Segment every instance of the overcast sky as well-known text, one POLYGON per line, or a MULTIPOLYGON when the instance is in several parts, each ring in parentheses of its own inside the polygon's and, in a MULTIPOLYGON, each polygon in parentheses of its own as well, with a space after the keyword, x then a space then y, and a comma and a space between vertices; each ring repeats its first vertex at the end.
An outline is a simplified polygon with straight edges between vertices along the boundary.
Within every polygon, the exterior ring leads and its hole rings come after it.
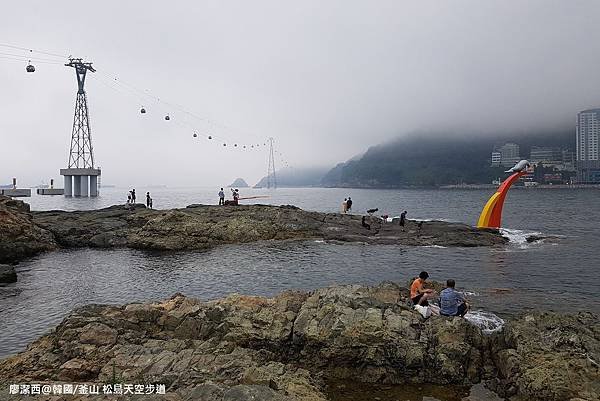
MULTIPOLYGON (((600 1, 505 1, 280 1, 38 1, 28 0, 3 4, 0 20, 0 43, 89 59, 98 70, 86 83, 96 160, 103 169, 103 183, 122 185, 226 185, 239 175, 253 185, 267 170, 266 138, 273 136, 278 152, 276 163, 288 162, 292 166, 333 165, 364 151, 369 146, 417 130, 490 132, 553 128, 574 125, 576 111, 600 105, 600 1), (261 144, 259 149, 242 151, 242 144, 261 144), (148 112, 144 116, 138 111, 143 104, 148 112), (193 126, 200 136, 193 138, 193 126), (208 141, 207 134, 219 139, 208 141)), ((9 182, 14 175, 24 184, 34 185, 58 176, 58 170, 67 164, 76 89, 74 71, 59 64, 35 63, 36 73, 25 73, 26 62, 8 59, 6 54, 24 55, 28 52, 0 46, 0 184, 9 182)), ((34 52, 35 57, 62 62, 59 58, 34 52)))

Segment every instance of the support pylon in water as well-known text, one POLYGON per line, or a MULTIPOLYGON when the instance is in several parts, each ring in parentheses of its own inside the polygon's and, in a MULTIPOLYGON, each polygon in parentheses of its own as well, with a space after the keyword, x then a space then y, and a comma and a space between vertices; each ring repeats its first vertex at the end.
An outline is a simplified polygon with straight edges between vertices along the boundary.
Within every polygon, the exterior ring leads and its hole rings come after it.
POLYGON ((514 173, 510 176, 500 185, 498 189, 490 198, 484 207, 480 215, 477 225, 478 228, 490 228, 499 229, 501 226, 502 211, 504 202, 508 191, 514 182, 516 182, 519 178, 527 173, 525 170, 514 173))
POLYGON ((65 184, 64 192, 65 196, 97 196, 98 178, 101 170, 94 167, 94 158, 86 93, 84 89, 86 74, 88 71, 95 72, 96 70, 92 67, 92 63, 84 62, 79 58, 70 58, 68 63, 64 65, 75 69, 78 86, 78 91, 76 97, 75 109, 71 139, 71 142, 67 169, 61 169, 60 173, 64 176, 65 184))
POLYGON ((267 188, 272 188, 277 189, 277 184, 275 168, 274 150, 273 143, 274 140, 271 136, 268 140, 270 145, 269 154, 268 168, 267 179, 267 188))

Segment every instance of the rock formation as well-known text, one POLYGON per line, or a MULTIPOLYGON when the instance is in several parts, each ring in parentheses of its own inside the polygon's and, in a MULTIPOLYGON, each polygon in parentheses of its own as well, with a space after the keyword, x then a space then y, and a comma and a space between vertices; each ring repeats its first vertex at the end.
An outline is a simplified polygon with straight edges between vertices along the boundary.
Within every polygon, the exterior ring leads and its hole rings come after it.
POLYGON ((63 211, 33 212, 35 224, 51 232, 62 247, 111 247, 124 246, 141 249, 164 250, 194 250, 205 249, 224 244, 243 243, 264 240, 281 240, 319 238, 330 241, 359 242, 375 244, 430 245, 457 246, 488 246, 504 244, 507 240, 497 233, 479 230, 463 224, 440 222, 426 222, 420 230, 414 222, 408 221, 405 228, 373 218, 370 231, 361 226, 361 216, 305 211, 293 206, 278 206, 256 205, 228 207, 193 205, 183 209, 163 210, 149 210, 140 205, 131 208, 115 206, 100 210, 67 212, 63 211))
POLYGON ((57 245, 52 234, 34 223, 29 209, 29 205, 19 200, 14 200, 8 197, 0 196, 0 263, 4 263, 13 262, 26 257, 45 251, 56 249, 57 245))
MULTIPOLYGON (((571 316, 546 313, 528 315, 511 322, 502 333, 484 337, 477 327, 460 318, 434 317, 425 320, 407 305, 408 290, 393 283, 384 283, 375 287, 352 285, 326 288, 310 292, 284 292, 273 298, 233 295, 220 300, 205 302, 178 294, 163 302, 117 306, 90 305, 76 310, 53 331, 37 340, 24 352, 0 361, 0 393, 6 396, 8 383, 164 383, 170 400, 278 400, 325 401, 325 384, 332 380, 386 384, 406 383, 470 384, 485 380, 501 394, 531 400, 599 399, 598 362, 600 358, 600 324, 597 316, 587 313, 571 316)), ((74 400, 91 398, 87 396, 70 396, 74 400)))
POLYGON ((237 178, 227 187, 232 188, 248 188, 249 186, 243 178, 237 178))
POLYGON ((361 216, 305 211, 293 206, 248 205, 231 207, 194 205, 182 209, 162 210, 149 210, 142 205, 114 206, 104 209, 72 212, 58 211, 30 212, 27 204, 5 198, 0 201, 0 263, 16 262, 22 258, 59 247, 127 247, 152 250, 201 250, 224 244, 244 243, 263 240, 290 240, 319 239, 342 242, 359 242, 373 244, 463 246, 491 246, 504 244, 508 241, 497 232, 480 230, 463 224, 435 221, 425 222, 420 229, 414 221, 408 221, 404 228, 375 217, 369 219, 370 231, 361 225, 361 216))

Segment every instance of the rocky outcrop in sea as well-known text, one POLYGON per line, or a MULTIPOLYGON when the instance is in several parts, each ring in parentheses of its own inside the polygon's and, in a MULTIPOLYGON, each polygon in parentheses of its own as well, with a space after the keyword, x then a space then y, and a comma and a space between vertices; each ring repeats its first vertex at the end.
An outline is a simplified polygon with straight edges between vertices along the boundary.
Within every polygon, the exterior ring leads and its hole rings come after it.
MULTIPOLYGON (((8 396, 9 383, 134 384, 164 384, 169 400, 272 400, 325 401, 328 382, 357 382, 381 384, 407 383, 470 384, 484 382, 500 394, 515 400, 597 400, 600 395, 598 363, 600 359, 600 325, 597 314, 562 315, 553 313, 532 313, 514 319, 499 333, 487 335, 464 319, 435 316, 425 319, 407 304, 408 288, 387 282, 374 287, 356 285, 336 286, 308 292, 287 291, 272 298, 236 295, 213 301, 203 301, 178 294, 161 302, 137 303, 120 306, 92 305, 77 309, 54 330, 31 344, 26 351, 0 361, 0 392, 6 399, 23 400, 22 396, 8 396)), ((73 400, 95 399, 87 395, 68 397, 73 400)), ((134 399, 157 399, 141 395, 134 399)), ((35 400, 51 399, 36 395, 35 400)))
POLYGON ((33 222, 33 218, 28 204, 18 200, 14 200, 8 197, 0 196, 0 263, 7 263, 14 262, 26 257, 35 255, 42 252, 56 249, 58 247, 53 234, 33 222))
POLYGON ((98 247, 102 248, 123 247, 159 251, 202 250, 225 244, 235 244, 268 240, 292 240, 321 239, 333 242, 358 242, 372 244, 429 246, 456 246, 463 247, 504 245, 508 240, 497 232, 482 230, 463 224, 438 221, 425 221, 420 228, 416 221, 407 221, 405 228, 376 217, 367 217, 369 229, 363 226, 359 215, 312 212, 292 206, 245 205, 235 206, 220 206, 192 205, 182 209, 162 210, 146 209, 143 205, 113 206, 105 209, 67 212, 59 211, 30 212, 28 206, 20 201, 5 200, 0 203, 0 248, 5 262, 14 262, 37 253, 62 247, 98 247))

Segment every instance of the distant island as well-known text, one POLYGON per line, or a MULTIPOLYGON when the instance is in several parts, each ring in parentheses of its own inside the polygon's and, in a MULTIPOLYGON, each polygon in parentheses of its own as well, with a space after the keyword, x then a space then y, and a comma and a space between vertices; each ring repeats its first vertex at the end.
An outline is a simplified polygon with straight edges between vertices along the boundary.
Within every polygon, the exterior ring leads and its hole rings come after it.
POLYGON ((248 188, 249 186, 244 179, 240 178, 238 178, 234 180, 228 187, 237 188, 248 188))

